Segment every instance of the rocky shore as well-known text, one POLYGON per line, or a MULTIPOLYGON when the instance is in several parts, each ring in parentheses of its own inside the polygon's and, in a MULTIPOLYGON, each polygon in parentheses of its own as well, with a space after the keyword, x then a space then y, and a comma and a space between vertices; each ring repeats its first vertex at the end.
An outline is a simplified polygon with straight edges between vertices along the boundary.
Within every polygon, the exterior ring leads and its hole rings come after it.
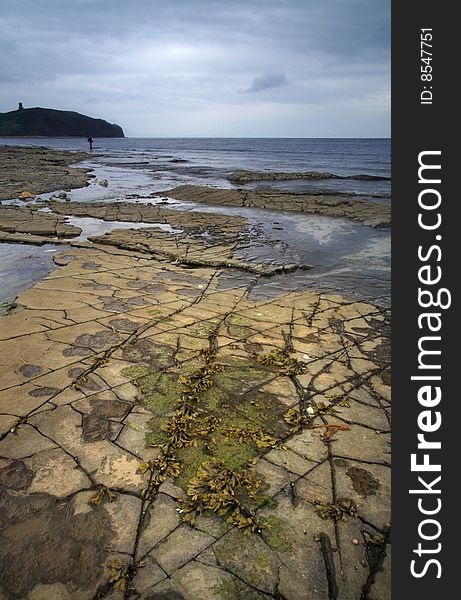
POLYGON ((0 173, 0 201, 18 197, 24 192, 34 195, 59 189, 68 190, 85 186, 88 180, 88 169, 78 168, 68 166, 83 160, 89 156, 85 153, 79 152, 55 151, 44 148, 36 148, 5 146, 0 146, 0 162, 2 166, 0 173))
POLYGON ((350 218, 372 227, 389 227, 391 223, 391 210, 389 204, 368 200, 361 200, 345 194, 327 194, 320 192, 299 193, 265 190, 225 189, 191 185, 184 185, 156 194, 184 201, 192 201, 214 206, 235 206, 284 211, 293 211, 337 217, 350 218))
MULTIPOLYGON (((63 202, 44 203, 51 212, 37 212, 36 208, 0 206, 0 228, 5 236, 66 237, 80 233, 79 228, 64 221, 66 215, 142 224, 138 230, 121 228, 71 244, 53 258, 60 267, 16 299, 14 308, 1 318, 0 349, 0 599, 9 600, 173 599, 178 600, 259 600, 281 598, 288 600, 387 600, 390 596, 390 311, 368 303, 306 289, 269 295, 255 292, 262 281, 282 273, 288 278, 307 265, 245 261, 236 252, 254 235, 244 217, 142 204, 63 202), (172 230, 160 230, 155 224, 168 225, 172 230)), ((163 194, 204 203, 248 206, 258 198, 240 191, 184 186, 163 194)), ((65 165, 45 182, 30 177, 27 190, 55 191, 66 187, 65 165)), ((260 207, 286 209, 314 200, 263 199, 260 207)), ((365 208, 339 203, 335 208, 353 218, 365 218, 365 208)), ((40 177, 53 167, 41 165, 40 177)), ((24 189, 17 180, 16 195, 24 189)))
POLYGON ((233 171, 228 178, 230 182, 240 185, 260 181, 280 181, 303 180, 328 180, 334 179, 339 180, 376 181, 388 180, 388 177, 362 174, 356 175, 342 176, 327 172, 318 172, 314 171, 308 172, 266 172, 244 171, 233 171))
POLYGON ((65 222, 65 218, 55 214, 51 213, 38 212, 29 208, 9 206, 0 206, 0 241, 13 243, 12 242, 41 244, 46 243, 51 240, 55 243, 80 235, 81 229, 73 226, 65 222))

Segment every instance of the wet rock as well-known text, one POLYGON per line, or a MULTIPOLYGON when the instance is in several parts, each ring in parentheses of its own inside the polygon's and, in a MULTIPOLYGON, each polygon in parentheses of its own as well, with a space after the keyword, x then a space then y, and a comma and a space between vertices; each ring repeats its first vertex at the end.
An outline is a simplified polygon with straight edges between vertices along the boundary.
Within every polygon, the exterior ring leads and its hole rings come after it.
POLYGON ((22 424, 13 433, 9 433, 5 438, 0 441, 0 455, 9 457, 13 459, 21 459, 32 455, 36 453, 56 447, 54 442, 37 432, 34 428, 26 424, 22 424))
POLYGON ((177 585, 180 590, 184 590, 187 598, 205 598, 208 600, 226 600, 242 598, 249 600, 264 600, 267 596, 247 586, 229 573, 216 567, 202 564, 197 561, 193 561, 176 571, 172 576, 172 581, 177 585))
POLYGON ((181 524, 180 516, 177 511, 178 506, 178 502, 165 494, 160 493, 156 497, 147 512, 145 520, 144 520, 139 542, 139 553, 141 557, 147 554, 181 524))
POLYGON ((127 311, 128 310, 128 306, 129 305, 124 302, 115 300, 109 300, 104 303, 103 308, 104 310, 112 312, 117 312, 122 313, 127 311))
POLYGON ((268 460, 274 464, 282 467, 290 472, 301 476, 306 474, 309 471, 316 466, 316 463, 306 460, 297 454, 289 450, 273 450, 266 455, 268 460))
POLYGON ((25 463, 19 460, 14 460, 8 465, 0 469, 0 493, 5 490, 13 490, 17 491, 26 489, 30 484, 34 476, 34 472, 30 469, 28 469, 25 463))
MULTIPOLYGON (((0 558, 3 568, 1 587, 9 600, 19 600, 27 597, 38 585, 49 586, 60 583, 82 600, 89 600, 94 597, 95 592, 105 581, 105 571, 104 566, 106 554, 102 549, 108 545, 113 536, 109 518, 102 511, 92 511, 73 516, 68 501, 58 501, 48 495, 38 493, 31 496, 14 496, 6 493, 0 497, 0 512, 3 516, 0 534, 0 558)), ((64 593, 61 585, 60 592, 64 593)))
POLYGON ((220 565, 227 571, 233 573, 241 580, 247 583, 252 587, 270 594, 276 594, 279 575, 280 562, 276 555, 264 544, 257 538, 249 538, 245 536, 238 530, 232 530, 214 545, 213 549, 220 565))
MULTIPOLYGON (((257 300, 247 295, 256 278, 240 270, 226 271, 222 281, 216 268, 199 266, 190 273, 169 260, 111 249, 104 252, 96 248, 77 251, 75 261, 19 297, 16 313, 5 318, 16 337, 1 344, 2 361, 8 374, 0 400, 7 435, 0 442, 0 474, 2 531, 1 552, 12 549, 6 563, 10 583, 16 581, 23 569, 32 574, 16 596, 27 599, 34 594, 70 594, 73 600, 93 600, 108 583, 107 561, 112 554, 128 565, 135 551, 135 582, 143 598, 175 594, 185 598, 246 598, 254 600, 278 596, 294 600, 331 597, 332 576, 339 597, 349 600, 359 597, 370 566, 379 567, 383 552, 374 555, 363 535, 373 535, 371 525, 383 531, 390 518, 389 436, 387 432, 389 388, 374 371, 388 368, 380 312, 373 306, 314 291, 274 292, 273 298, 257 300), (192 529, 178 511, 193 478, 210 458, 221 459, 228 469, 246 468, 261 481, 261 496, 255 504, 242 490, 236 492, 246 510, 251 510, 261 531, 247 536, 230 529, 225 515, 199 514, 192 529), (166 435, 180 433, 180 427, 168 428, 186 396, 192 395, 197 419, 187 422, 186 433, 194 438, 186 448, 173 446, 181 476, 167 478, 152 497, 141 495, 152 480, 150 467, 139 463, 158 458, 166 435), (27 383, 17 366, 38 363, 46 366, 38 381, 27 383), (305 422, 292 432, 302 402, 318 429, 309 429, 305 422), (99 306, 121 301, 131 315, 109 316, 99 306), (324 424, 347 422, 349 428, 326 438, 324 424), (319 513, 318 503, 338 508, 341 520, 319 513), (64 389, 52 396, 29 396, 28 391, 41 388, 64 389), (45 556, 30 570, 26 546, 32 545, 32 559, 45 556), (50 291, 59 288, 60 299, 48 310, 50 291), (91 504, 91 497, 107 488, 100 505, 91 504), (132 296, 151 302, 146 306, 129 305, 132 296), (98 286, 109 286, 116 297, 100 295, 98 286), (288 450, 272 447, 282 435, 288 450), (97 270, 80 267, 89 261, 100 266, 97 270), (89 361, 71 357, 98 354, 89 361), (291 363, 282 352, 289 344, 291 363), (299 375, 296 361, 306 361, 299 375), (296 374, 286 377, 287 363, 296 374), (200 296, 187 294, 189 289, 200 290, 200 296), (259 358, 276 357, 260 365, 259 358), (84 385, 104 387, 95 392, 84 385), (28 421, 19 421, 18 410, 28 421)), ((107 597, 119 600, 121 592, 110 588, 107 597)), ((388 586, 384 578, 375 596, 388 586)), ((229 246, 219 243, 220 254, 229 246)))
POLYGON ((81 378, 78 383, 80 388, 89 391, 97 391, 101 390, 103 386, 102 386, 96 381, 94 377, 86 376, 82 378, 81 378))
POLYGON ((126 333, 127 332, 133 332, 137 330, 139 326, 139 324, 135 322, 128 319, 112 319, 109 323, 112 328, 120 332, 126 333))
POLYGON ((57 497, 66 497, 84 488, 91 487, 91 482, 84 472, 80 469, 73 459, 60 449, 52 449, 35 454, 34 456, 24 460, 28 467, 34 475, 33 479, 28 490, 29 493, 45 493, 57 497))
POLYGON ((198 202, 210 205, 235 206, 241 206, 274 210, 295 211, 332 216, 351 218, 373 227, 385 227, 390 226, 390 204, 368 200, 360 200, 352 195, 344 194, 331 194, 323 192, 296 193, 267 190, 253 190, 223 189, 204 186, 184 185, 158 193, 158 195, 166 195, 177 200, 198 202))
POLYGON ((93 413, 83 416, 83 438, 85 442, 93 442, 102 440, 110 437, 112 433, 112 424, 106 417, 93 413))
POLYGON ((49 387, 42 387, 31 390, 28 394, 29 394, 29 396, 40 398, 38 397, 43 397, 52 396, 58 392, 59 390, 55 388, 49 387))
POLYGON ((74 379, 78 377, 84 373, 86 369, 82 367, 76 367, 71 369, 67 372, 67 373, 70 378, 74 379))
POLYGON ((137 528, 140 518, 142 503, 141 499, 125 494, 118 494, 116 498, 111 502, 104 504, 104 510, 110 520, 110 527, 115 534, 107 546, 113 552, 128 554, 132 554, 134 551, 137 533, 137 528))
POLYGON ((123 428, 117 439, 117 444, 122 448, 134 455, 145 461, 154 459, 158 457, 160 453, 160 449, 151 447, 148 441, 150 430, 149 424, 152 418, 152 413, 144 414, 132 413, 124 420, 123 428))
POLYGON ((94 334, 85 334, 78 336, 75 340, 74 345, 86 347, 97 350, 109 346, 114 345, 120 342, 121 340, 120 336, 114 332, 106 330, 107 331, 101 331, 94 334))
POLYGON ((145 306, 149 304, 142 296, 136 296, 138 297, 133 297, 128 300, 128 304, 132 306, 145 306))
POLYGON ((89 401, 92 408, 92 414, 103 417, 122 418, 130 411, 132 405, 130 403, 116 399, 112 400, 93 398, 89 401))
POLYGON ((365 469, 354 467, 350 467, 346 472, 347 476, 352 480, 353 486, 355 491, 361 495, 366 496, 375 494, 380 484, 378 480, 374 478, 372 474, 365 469))
POLYGON ((106 290, 111 289, 111 286, 106 284, 98 284, 100 283, 88 282, 90 283, 86 283, 82 284, 82 287, 86 287, 94 289, 98 291, 102 291, 106 290))
POLYGON ((128 282, 127 285, 130 289, 141 289, 146 288, 149 284, 149 282, 147 281, 134 280, 128 282))
POLYGON ((78 356, 87 356, 93 353, 92 349, 87 347, 87 348, 79 346, 72 346, 63 350, 63 354, 65 357, 78 356))
POLYGON ((43 372, 43 368, 39 365, 25 364, 20 367, 19 370, 22 375, 29 378, 38 376, 39 375, 43 372))
POLYGON ((146 600, 189 600, 179 592, 174 584, 170 581, 166 582, 162 582, 155 586, 146 597, 146 600))
MULTIPOLYGON (((143 558, 137 569, 136 574, 132 582, 134 588, 140 593, 142 598, 149 598, 153 599, 157 597, 163 600, 168 600, 169 596, 167 594, 163 595, 161 593, 157 594, 151 590, 160 582, 166 579, 166 575, 160 567, 151 557, 148 556, 143 558)), ((180 600, 181 596, 177 596, 175 600, 180 600)), ((171 600, 175 599, 171 596, 171 600)))
POLYGON ((162 368, 172 364, 172 358, 171 360, 172 351, 167 347, 158 345, 147 339, 140 339, 122 348, 122 358, 127 361, 139 363, 143 363, 155 365, 158 368, 162 368))
POLYGON ((152 550, 151 555, 168 574, 172 573, 177 569, 184 565, 197 555, 204 549, 211 544, 214 540, 201 532, 195 531, 188 526, 181 525, 171 533, 168 537, 152 550))
POLYGON ((81 152, 75 152, 38 148, 3 146, 0 150, 0 160, 4 177, 7 181, 3 182, 0 191, 0 200, 18 197, 25 187, 31 193, 35 194, 49 192, 61 188, 76 188, 85 186, 88 169, 69 167, 69 165, 84 160, 87 155, 81 152))
POLYGON ((50 213, 39 212, 30 208, 7 206, 0 206, 0 232, 5 240, 11 239, 13 241, 23 239, 27 241, 29 236, 33 239, 43 237, 43 242, 46 242, 48 238, 67 238, 76 237, 81 234, 81 229, 66 223, 63 218, 57 215, 50 213))
POLYGON ((369 175, 356 175, 342 176, 327 172, 317 172, 313 171, 309 172, 260 172, 239 170, 231 173, 228 178, 233 184, 244 184, 256 181, 278 181, 303 180, 322 180, 341 179, 374 181, 381 180, 385 180, 389 177, 369 175))

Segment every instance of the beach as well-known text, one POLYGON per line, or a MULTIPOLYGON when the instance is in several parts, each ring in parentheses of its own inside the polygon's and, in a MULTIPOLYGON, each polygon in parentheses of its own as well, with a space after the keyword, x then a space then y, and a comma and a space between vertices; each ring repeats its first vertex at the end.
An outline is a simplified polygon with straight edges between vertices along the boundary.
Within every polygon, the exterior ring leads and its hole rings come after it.
POLYGON ((233 158, 251 150, 239 147, 232 157, 213 147, 205 157, 204 145, 178 142, 175 151, 135 142, 129 151, 120 147, 97 148, 93 155, 56 140, 55 147, 1 146, 0 237, 5 276, 2 292, 4 315, 0 319, 0 481, 3 522, 0 532, 0 556, 5 567, 0 598, 120 599, 125 598, 287 599, 380 599, 389 598, 390 556, 390 177, 369 146, 362 153, 376 162, 353 162, 341 172, 342 148, 306 168, 292 158, 233 158), (27 277, 16 266, 28 261, 27 277))

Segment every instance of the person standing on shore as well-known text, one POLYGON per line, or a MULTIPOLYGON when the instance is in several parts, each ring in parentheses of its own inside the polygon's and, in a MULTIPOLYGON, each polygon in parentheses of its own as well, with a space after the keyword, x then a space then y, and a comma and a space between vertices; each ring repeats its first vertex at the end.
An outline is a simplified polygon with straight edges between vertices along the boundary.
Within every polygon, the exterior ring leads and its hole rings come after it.
POLYGON ((88 142, 90 147, 90 150, 92 150, 93 146, 93 140, 92 136, 89 136, 87 139, 88 142))

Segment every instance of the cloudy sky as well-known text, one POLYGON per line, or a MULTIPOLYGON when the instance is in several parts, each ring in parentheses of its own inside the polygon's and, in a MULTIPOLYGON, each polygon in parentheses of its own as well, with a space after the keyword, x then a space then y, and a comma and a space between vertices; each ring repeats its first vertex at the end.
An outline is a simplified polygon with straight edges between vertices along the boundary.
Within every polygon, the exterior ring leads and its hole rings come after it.
POLYGON ((14 110, 20 100, 26 107, 38 106, 73 110, 119 123, 130 136, 334 137, 386 137, 390 135, 390 0, 0 0, 0 111, 14 110))

